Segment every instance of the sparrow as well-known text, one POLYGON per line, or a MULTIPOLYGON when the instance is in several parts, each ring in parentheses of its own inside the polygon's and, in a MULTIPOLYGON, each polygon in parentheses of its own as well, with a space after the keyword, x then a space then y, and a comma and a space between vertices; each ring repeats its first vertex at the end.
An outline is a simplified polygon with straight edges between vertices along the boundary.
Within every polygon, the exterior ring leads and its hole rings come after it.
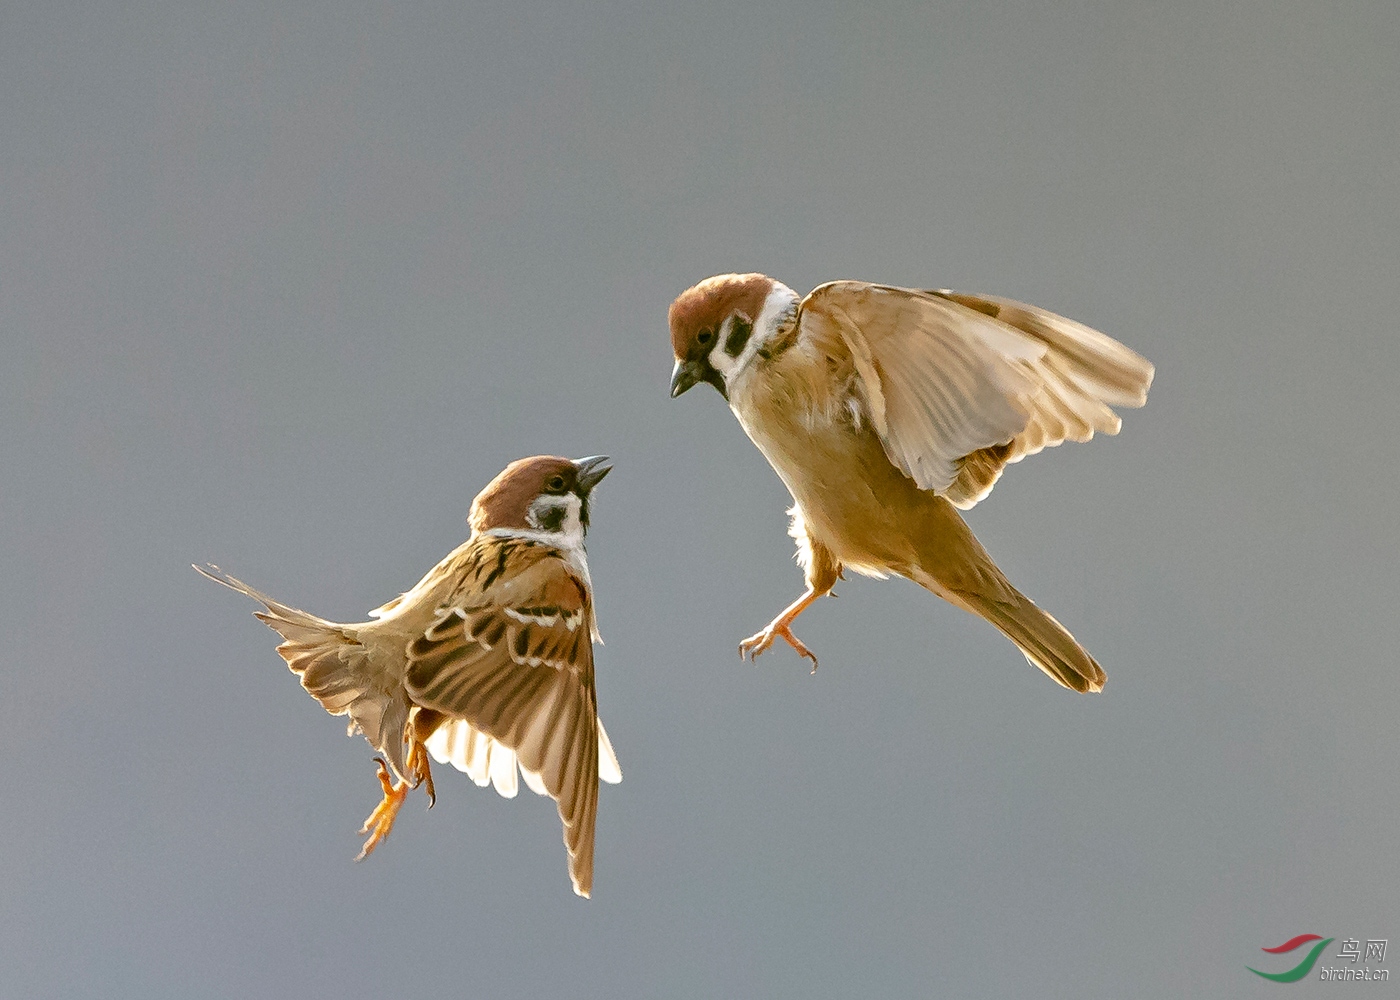
POLYGON ((370 620, 352 624, 333 623, 279 602, 213 567, 194 569, 264 606, 255 616, 284 637, 277 650, 305 689, 333 715, 349 717, 349 736, 359 731, 381 756, 375 759, 383 797, 359 832, 368 835, 357 860, 367 857, 386 839, 410 790, 423 784, 431 806, 436 800, 428 756, 468 773, 479 787, 492 782, 503 797, 517 795, 517 771, 531 791, 556 799, 574 893, 591 895, 598 781, 620 782, 618 761, 597 713, 592 643, 600 642, 584 545, 592 491, 612 468, 604 455, 577 460, 537 455, 511 463, 475 498, 469 514, 470 538, 433 567, 413 588, 369 613, 370 620))
POLYGON ((673 399, 703 381, 718 390, 793 497, 790 533, 796 540, 806 591, 762 630, 739 644, 740 656, 754 659, 781 637, 816 668, 816 656, 792 632, 792 622, 819 597, 828 594, 845 569, 876 578, 900 575, 993 624, 1051 679, 1078 692, 1098 692, 1106 679, 1100 666, 1061 624, 1014 588, 958 514, 987 496, 1007 465, 1065 440, 1088 441, 1094 433, 1117 434, 1122 422, 1111 408, 1143 406, 1155 369, 1123 344, 1072 320, 1008 299, 942 290, 920 290, 853 281, 829 281, 803 297, 762 273, 715 275, 681 293, 669 308, 669 325, 675 361, 670 388, 673 399))

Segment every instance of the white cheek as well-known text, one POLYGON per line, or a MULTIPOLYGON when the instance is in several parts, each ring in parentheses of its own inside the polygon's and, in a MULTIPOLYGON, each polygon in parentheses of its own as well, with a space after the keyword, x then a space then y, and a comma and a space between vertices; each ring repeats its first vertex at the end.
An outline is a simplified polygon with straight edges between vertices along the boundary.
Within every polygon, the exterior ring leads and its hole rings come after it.
POLYGON ((581 519, 582 502, 576 495, 570 494, 565 497, 566 507, 566 513, 562 527, 562 532, 571 539, 581 540, 583 536, 583 529, 581 519))
POLYGON ((582 543, 583 533, 581 518, 582 501, 575 495, 569 494, 562 497, 540 498, 533 503, 527 515, 527 520, 533 529, 558 538, 560 544, 570 545, 582 543), (546 530, 541 527, 544 523, 553 521, 558 517, 557 526, 546 530))
POLYGON ((709 355, 707 360, 712 368, 727 379, 738 368, 738 359, 732 358, 723 348, 723 338, 721 338, 709 355))
POLYGON ((718 335, 718 341, 708 357, 709 364, 724 378, 726 385, 733 390, 743 378, 745 371, 763 351, 793 319, 799 300, 795 292, 786 286, 775 282, 753 323, 752 330, 738 357, 731 357, 724 348, 735 318, 730 316, 721 325, 718 335))

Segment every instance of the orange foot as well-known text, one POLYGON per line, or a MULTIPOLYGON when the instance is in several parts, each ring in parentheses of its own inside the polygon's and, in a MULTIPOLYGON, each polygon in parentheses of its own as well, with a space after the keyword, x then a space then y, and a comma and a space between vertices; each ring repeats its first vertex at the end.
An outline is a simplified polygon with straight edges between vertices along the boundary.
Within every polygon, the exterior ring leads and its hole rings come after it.
POLYGON ((405 780, 393 783, 386 762, 381 758, 374 758, 377 765, 377 777, 383 790, 383 798, 363 824, 360 833, 369 835, 356 859, 364 860, 389 836, 399 811, 411 790, 423 784, 429 799, 429 809, 435 804, 435 793, 426 748, 423 743, 415 743, 409 757, 410 770, 418 777, 411 783, 405 780))
POLYGON ((739 654, 741 658, 756 661, 757 656, 769 649, 777 637, 782 637, 798 654, 812 661, 812 674, 817 670, 817 658, 792 632, 789 624, 780 617, 760 632, 742 641, 739 646, 739 654))
POLYGON ((356 859, 360 861, 368 857, 382 841, 386 839, 391 831, 398 812, 412 787, 407 781, 392 782, 386 763, 381 758, 374 758, 378 768, 377 777, 383 789, 384 797, 363 824, 360 833, 369 835, 356 859))

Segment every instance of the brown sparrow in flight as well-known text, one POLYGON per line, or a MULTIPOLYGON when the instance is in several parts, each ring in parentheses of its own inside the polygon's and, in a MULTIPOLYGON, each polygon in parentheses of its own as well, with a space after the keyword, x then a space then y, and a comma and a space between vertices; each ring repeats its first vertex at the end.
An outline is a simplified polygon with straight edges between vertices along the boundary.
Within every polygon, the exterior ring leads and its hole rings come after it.
POLYGON ((620 782, 619 764, 596 712, 592 643, 598 640, 584 543, 591 491, 611 469, 605 456, 579 460, 541 456, 514 461, 475 498, 469 515, 472 536, 434 567, 412 589, 368 614, 372 620, 354 624, 332 623, 283 604, 212 568, 199 572, 254 599, 266 608, 255 615, 285 638, 277 650, 304 686, 332 715, 349 715, 351 736, 358 730, 383 757, 376 760, 384 797, 360 830, 368 836, 359 857, 367 857, 388 835, 409 790, 424 784, 431 806, 435 798, 428 755, 468 773, 479 786, 491 782, 505 798, 517 795, 517 769, 530 789, 557 800, 574 891, 587 898, 591 891, 598 781, 620 782))
POLYGON ((851 281, 826 282, 801 299, 793 290, 763 274, 713 276, 682 293, 669 308, 669 325, 676 359, 670 393, 675 397, 702 381, 715 386, 796 501, 790 512, 807 591, 760 632, 740 643, 740 656, 757 657, 780 636, 816 665, 816 657, 792 634, 791 624, 815 599, 830 592, 844 567, 871 577, 903 576, 993 624, 1053 680, 1079 692, 1097 692, 1106 678, 1100 666, 1057 621, 1012 587, 957 513, 985 498, 1007 464, 1066 440, 1087 441, 1096 431, 1115 435, 1122 423, 1110 406, 1142 406, 1153 376, 1153 365, 1115 340, 1070 320, 1011 300, 945 291, 923 291, 851 281))

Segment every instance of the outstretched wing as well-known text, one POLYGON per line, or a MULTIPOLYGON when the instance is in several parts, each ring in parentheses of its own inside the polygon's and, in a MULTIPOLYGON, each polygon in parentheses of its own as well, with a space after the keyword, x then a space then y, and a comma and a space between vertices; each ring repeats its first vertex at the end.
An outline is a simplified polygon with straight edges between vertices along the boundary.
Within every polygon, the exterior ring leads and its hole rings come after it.
MULTIPOLYGON (((590 630, 592 618, 589 589, 558 552, 534 542, 504 538, 490 541, 501 548, 495 559, 482 561, 508 568, 483 589, 467 588, 452 598, 429 628, 408 646, 407 690, 415 703, 461 720, 516 758, 531 787, 537 782, 557 801, 575 892, 587 896, 591 890, 599 768, 599 739, 590 630)), ((497 788, 514 788, 514 760, 510 760, 508 780, 502 772, 497 788)), ((488 776, 497 769, 486 762, 488 776)))
MULTIPOLYGON (((437 727, 424 744, 437 763, 449 764, 459 771, 467 773, 478 786, 493 784, 503 797, 512 798, 518 793, 518 777, 523 777, 525 784, 538 795, 550 794, 539 775, 521 766, 515 752, 477 729, 464 719, 449 719, 437 727)), ((599 756, 599 776, 602 781, 615 784, 621 781, 620 766, 600 718, 598 724, 599 756)))
POLYGON ((1067 440, 1086 441, 1096 432, 1116 435, 1122 422, 1111 406, 1143 406, 1154 373, 1151 363, 1109 337, 1066 318, 1009 300, 944 291, 923 291, 839 280, 818 287, 800 304, 799 339, 849 356, 856 372, 862 411, 881 439, 890 460, 922 488, 941 493, 966 510, 989 493, 1006 464, 1067 440))

